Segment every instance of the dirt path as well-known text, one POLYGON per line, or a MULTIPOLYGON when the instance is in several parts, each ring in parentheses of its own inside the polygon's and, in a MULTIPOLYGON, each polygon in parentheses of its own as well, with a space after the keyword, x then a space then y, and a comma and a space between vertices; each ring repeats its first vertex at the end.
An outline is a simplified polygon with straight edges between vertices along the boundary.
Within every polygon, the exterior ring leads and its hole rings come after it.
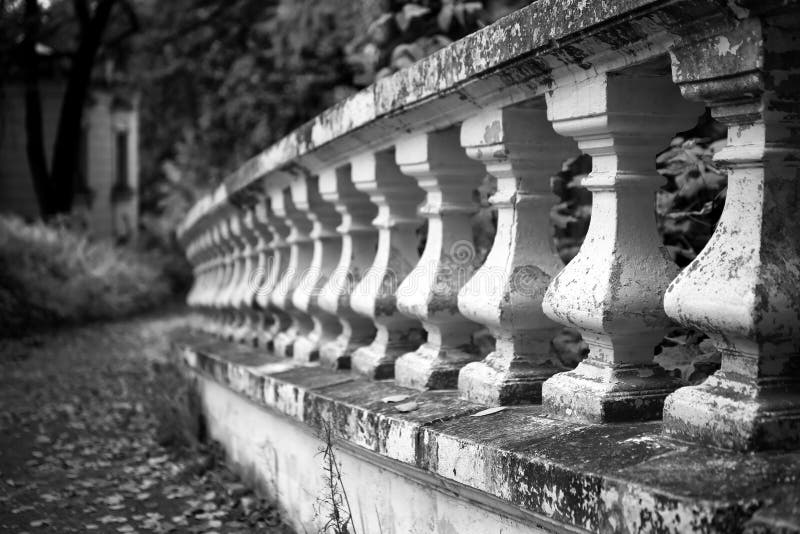
POLYGON ((112 533, 158 532, 243 533, 257 532, 288 533, 275 509, 253 495, 217 460, 218 456, 195 442, 179 425, 183 387, 177 373, 166 361, 169 331, 184 324, 176 315, 165 315, 58 331, 21 340, 0 340, 0 532, 27 533, 107 532, 112 533))

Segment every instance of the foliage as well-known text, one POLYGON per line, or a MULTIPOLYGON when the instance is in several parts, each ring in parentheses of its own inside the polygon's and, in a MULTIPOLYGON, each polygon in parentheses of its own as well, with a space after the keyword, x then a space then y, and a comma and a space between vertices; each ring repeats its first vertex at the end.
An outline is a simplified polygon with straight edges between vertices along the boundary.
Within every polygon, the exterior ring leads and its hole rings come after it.
POLYGON ((149 134, 142 137, 142 204, 145 211, 160 213, 191 205, 197 194, 216 186, 229 173, 309 119, 373 81, 379 70, 383 76, 403 67, 530 0, 489 0, 482 2, 451 0, 410 2, 395 0, 332 0, 324 3, 311 0, 177 0, 139 9, 145 31, 138 40, 133 71, 138 72, 142 92, 142 129, 149 134))
POLYGON ((187 191, 207 190, 220 182, 225 175, 299 125, 350 93, 348 69, 343 64, 341 51, 358 18, 358 4, 341 0, 326 2, 283 0, 260 1, 256 0, 177 0, 141 13, 149 29, 139 38, 135 69, 143 90, 142 129, 150 133, 142 139, 143 208, 156 212, 164 210, 164 203, 177 204, 169 196, 185 197, 187 191))
POLYGON ((164 261, 159 254, 142 252, 130 248, 118 247, 104 241, 92 241, 83 233, 70 229, 64 220, 47 225, 43 223, 27 224, 15 216, 0 216, 0 316, 5 317, 0 330, 0 336, 22 335, 44 326, 122 316, 162 304, 171 295, 171 287, 163 275, 164 261))
POLYGON ((422 1, 418 2, 398 1, 385 2, 383 12, 370 24, 365 33, 357 35, 345 48, 348 63, 354 71, 354 85, 363 87, 406 67, 472 32, 485 26, 487 22, 483 2, 458 0, 432 1, 422 1))

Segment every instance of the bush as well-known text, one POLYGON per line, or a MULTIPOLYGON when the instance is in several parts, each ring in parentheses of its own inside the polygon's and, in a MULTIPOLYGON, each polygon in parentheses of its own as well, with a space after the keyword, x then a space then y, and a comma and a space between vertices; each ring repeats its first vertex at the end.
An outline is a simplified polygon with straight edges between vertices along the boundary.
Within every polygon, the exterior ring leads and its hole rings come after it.
POLYGON ((63 221, 48 225, 41 223, 28 224, 16 216, 0 215, 0 337, 19 336, 47 326, 84 322, 104 318, 116 318, 153 307, 169 298, 171 293, 170 284, 163 274, 163 261, 157 254, 143 252, 130 248, 117 246, 105 241, 91 241, 85 234, 69 228, 63 221))

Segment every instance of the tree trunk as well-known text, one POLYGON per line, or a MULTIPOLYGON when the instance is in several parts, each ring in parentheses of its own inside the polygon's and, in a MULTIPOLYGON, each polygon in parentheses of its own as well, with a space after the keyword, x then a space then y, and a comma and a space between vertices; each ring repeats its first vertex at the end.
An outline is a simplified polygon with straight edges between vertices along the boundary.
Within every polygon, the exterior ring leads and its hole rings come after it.
POLYGON ((25 34, 23 43, 25 98, 26 154, 41 215, 48 218, 53 212, 53 192, 51 186, 50 177, 48 173, 43 131, 41 97, 38 81, 38 58, 36 50, 36 44, 39 32, 41 20, 41 14, 37 0, 25 0, 25 34))
POLYGON ((54 197, 54 210, 57 214, 71 211, 74 195, 75 174, 78 172, 81 131, 84 109, 89 90, 93 67, 115 0, 101 0, 97 5, 91 18, 82 25, 80 43, 72 63, 62 104, 54 147, 51 174, 54 197))

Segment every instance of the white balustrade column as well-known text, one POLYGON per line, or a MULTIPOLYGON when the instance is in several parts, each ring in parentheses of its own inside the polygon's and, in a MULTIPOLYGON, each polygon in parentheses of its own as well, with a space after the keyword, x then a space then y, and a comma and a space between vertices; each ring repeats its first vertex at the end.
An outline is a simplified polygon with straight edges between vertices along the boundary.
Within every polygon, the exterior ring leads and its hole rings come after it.
POLYGON ((800 94, 797 90, 800 68, 795 56, 800 48, 800 22, 795 16, 764 20, 748 19, 728 34, 673 51, 673 75, 687 97, 708 103, 714 117, 728 126, 728 145, 713 158, 728 170, 728 187, 724 211, 712 237, 703 250, 669 287, 664 302, 667 314, 683 324, 707 333, 722 355, 721 369, 699 385, 681 388, 668 397, 664 409, 664 432, 672 437, 740 450, 800 447, 800 219, 797 214, 800 203, 800 94), (723 39, 739 52, 720 55, 720 43, 723 39))
MULTIPOLYGON (((333 205, 323 200, 319 190, 319 182, 323 177, 305 179, 305 190, 301 193, 296 189, 298 193, 295 199, 298 206, 306 201, 309 217, 313 224, 311 234, 314 243, 311 263, 292 298, 294 307, 307 313, 312 319, 312 329, 298 336, 293 349, 293 358, 299 361, 308 362, 318 360, 320 345, 336 338, 341 331, 338 319, 320 307, 318 301, 320 293, 337 264, 341 253, 341 237, 336 230, 341 221, 341 217, 333 205)), ((342 169, 329 169, 321 173, 325 180, 336 179, 335 175, 346 171, 342 169)))
POLYGON ((248 322, 253 331, 253 341, 257 346, 266 347, 265 340, 265 335, 272 323, 272 317, 262 305, 261 300, 261 294, 265 291, 267 282, 270 263, 274 260, 274 251, 271 245, 273 237, 268 224, 267 207, 268 200, 262 197, 260 201, 256 203, 253 209, 254 218, 253 223, 257 238, 254 248, 254 268, 253 273, 248 282, 247 290, 244 297, 245 303, 251 310, 248 322))
POLYGON ((323 339, 320 346, 320 359, 323 364, 336 369, 350 368, 352 352, 370 343, 375 334, 375 327, 370 319, 354 312, 350 305, 350 295, 374 260, 377 243, 377 229, 371 224, 377 213, 377 208, 369 199, 369 195, 355 188, 350 173, 364 172, 357 166, 365 164, 374 166, 375 158, 371 155, 366 158, 355 158, 349 167, 342 167, 334 173, 324 173, 320 175, 319 187, 322 198, 335 207, 341 217, 341 223, 336 230, 341 236, 341 253, 337 264, 319 295, 318 306, 339 319, 340 333, 332 339, 323 339))
POLYGON ((233 274, 233 255, 235 251, 233 244, 230 239, 230 223, 227 216, 222 216, 218 221, 218 231, 216 235, 216 244, 219 251, 218 276, 208 295, 208 304, 212 311, 212 319, 209 323, 209 331, 220 336, 224 330, 224 323, 227 316, 224 302, 224 296, 233 274))
POLYGON ((435 389, 456 388, 459 369, 477 357, 470 335, 478 328, 476 324, 464 318, 458 310, 457 295, 461 287, 473 274, 475 254, 470 217, 478 208, 472 197, 485 173, 482 165, 467 157, 459 142, 459 128, 451 128, 443 131, 417 135, 403 140, 396 145, 396 161, 403 173, 414 177, 419 185, 426 193, 426 201, 419 212, 428 219, 427 239, 424 250, 417 265, 401 284, 397 292, 397 305, 401 313, 420 320, 427 333, 427 341, 414 351, 404 354, 395 362, 395 377, 398 384, 419 389, 435 389))
POLYGON ((644 75, 602 74, 575 85, 559 87, 547 95, 549 117, 558 133, 574 138, 582 151, 592 156, 592 172, 583 184, 593 193, 591 222, 584 242, 577 256, 553 279, 544 297, 543 307, 546 314, 559 323, 579 329, 590 350, 589 356, 572 371, 555 375, 543 384, 543 404, 551 412, 567 418, 593 422, 654 419, 660 417, 664 399, 677 385, 676 381, 654 362, 654 349, 670 325, 661 304, 666 287, 679 272, 662 245, 657 231, 654 208, 656 191, 663 181, 655 169, 655 156, 676 133, 694 124, 703 109, 685 101, 669 77, 644 75))
POLYGON ((465 317, 488 327, 496 341, 496 349, 482 361, 467 364, 460 372, 458 386, 463 397, 478 403, 496 405, 528 403, 541 401, 541 384, 556 372, 565 371, 558 358, 551 355, 550 341, 561 327, 543 314, 541 302, 548 284, 563 266, 555 251, 551 237, 550 211, 557 199, 550 191, 550 176, 561 167, 564 160, 575 154, 577 148, 574 142, 556 134, 548 120, 543 99, 534 107, 512 107, 487 111, 462 123, 461 142, 469 156, 484 163, 488 172, 497 178, 497 191, 489 200, 497 209, 497 229, 492 247, 483 265, 461 289, 458 296, 458 308, 465 317))
POLYGON ((191 287, 187 293, 186 300, 187 305, 191 307, 196 306, 196 296, 201 282, 202 270, 202 234, 197 226, 188 230, 184 230, 181 234, 179 239, 184 249, 186 257, 192 268, 193 278, 191 287))
POLYGON ((232 208, 228 226, 229 230, 228 242, 232 246, 231 255, 231 274, 222 292, 218 295, 218 299, 225 312, 222 327, 220 334, 227 339, 232 339, 240 315, 235 305, 235 294, 243 275, 246 251, 246 242, 243 232, 243 212, 237 208, 232 208))
POLYGON ((220 259, 221 251, 217 243, 219 231, 218 226, 209 222, 204 238, 205 244, 205 249, 203 257, 203 268, 202 283, 198 289, 195 299, 200 307, 207 311, 209 304, 209 297, 219 274, 220 259))
POLYGON ((290 246, 289 261, 286 269, 271 296, 272 303, 292 318, 289 328, 276 334, 274 341, 274 350, 279 356, 292 357, 294 344, 298 336, 307 334, 313 327, 313 321, 305 311, 297 309, 293 304, 293 294, 310 268, 313 254, 314 244, 310 235, 312 224, 307 211, 309 207, 306 197, 306 180, 311 179, 304 176, 295 176, 289 190, 284 192, 280 201, 272 206, 278 216, 286 219, 290 229, 287 241, 290 246), (300 205, 294 204, 297 198, 301 199, 300 205))
POLYGON ((378 231, 378 241, 373 262, 351 294, 350 305, 355 312, 372 321, 376 331, 371 343, 356 350, 352 355, 351 368, 358 373, 374 379, 393 378, 395 360, 403 354, 418 347, 424 335, 418 319, 405 316, 398 311, 395 294, 399 285, 417 263, 419 259, 416 231, 422 222, 416 213, 417 207, 424 199, 424 193, 413 178, 401 173, 396 164, 394 150, 387 150, 372 154, 365 154, 352 161, 352 180, 357 189, 368 194, 370 199, 378 208, 377 215, 372 224, 378 231))
POLYGON ((218 272, 220 256, 220 251, 216 243, 218 232, 217 226, 212 226, 205 231, 203 239, 204 245, 202 272, 202 282, 195 297, 196 301, 200 307, 207 308, 209 304, 209 295, 215 284, 215 281, 218 276, 218 272))
POLYGON ((276 305, 272 300, 272 296, 278 289, 280 282, 289 271, 290 253, 288 239, 290 229, 284 206, 284 192, 280 187, 267 186, 269 204, 265 204, 265 223, 272 238, 266 245, 271 252, 270 256, 262 253, 260 261, 265 265, 265 277, 263 283, 259 288, 256 297, 257 304, 265 313, 266 317, 264 326, 261 333, 260 344, 270 350, 274 349, 274 339, 279 333, 290 328, 291 318, 286 311, 276 305))
POLYGON ((245 245, 242 255, 243 267, 241 274, 231 296, 232 305, 235 309, 237 314, 237 320, 232 332, 232 336, 234 340, 251 344, 256 342, 253 318, 253 309, 251 305, 251 298, 253 279, 258 261, 257 246, 259 242, 259 236, 257 232, 255 220, 255 206, 251 205, 243 208, 243 215, 241 219, 242 227, 242 235, 245 245))

